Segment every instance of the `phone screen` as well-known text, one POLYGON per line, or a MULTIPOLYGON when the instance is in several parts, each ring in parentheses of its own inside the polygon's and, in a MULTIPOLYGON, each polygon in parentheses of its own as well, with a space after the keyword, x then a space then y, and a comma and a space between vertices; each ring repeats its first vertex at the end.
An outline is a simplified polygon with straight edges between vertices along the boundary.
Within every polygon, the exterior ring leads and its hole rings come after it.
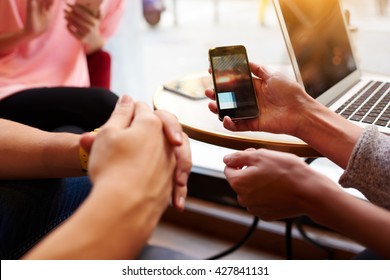
POLYGON ((229 46, 227 47, 218 47, 209 51, 210 61, 212 72, 219 117, 222 120, 225 115, 235 119, 255 118, 258 114, 258 108, 257 101, 253 85, 252 78, 248 62, 246 51, 244 46, 229 46))

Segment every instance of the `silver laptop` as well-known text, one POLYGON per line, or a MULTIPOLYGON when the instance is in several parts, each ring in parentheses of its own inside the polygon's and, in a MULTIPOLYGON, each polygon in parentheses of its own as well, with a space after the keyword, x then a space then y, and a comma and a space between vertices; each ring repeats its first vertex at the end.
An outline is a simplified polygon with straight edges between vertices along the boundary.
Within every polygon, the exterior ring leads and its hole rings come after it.
POLYGON ((339 0, 318 0, 314 1, 302 0, 273 0, 275 8, 290 57, 297 81, 303 85, 305 89, 311 96, 337 113, 363 127, 373 124, 377 125, 380 131, 390 134, 390 78, 368 77, 363 77, 356 59, 341 5, 339 0))

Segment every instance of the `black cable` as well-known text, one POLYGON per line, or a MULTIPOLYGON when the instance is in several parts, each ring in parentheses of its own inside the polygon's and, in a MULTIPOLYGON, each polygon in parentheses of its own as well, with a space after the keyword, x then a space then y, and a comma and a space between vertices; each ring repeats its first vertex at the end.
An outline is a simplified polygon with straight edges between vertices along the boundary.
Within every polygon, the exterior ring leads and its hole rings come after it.
MULTIPOLYGON (((227 255, 235 251, 245 243, 253 233, 257 226, 259 221, 259 217, 254 217, 254 219, 251 227, 241 241, 236 244, 232 247, 222 252, 208 258, 206 260, 213 260, 218 259, 227 255)), ((293 219, 287 219, 286 222, 285 240, 286 252, 286 259, 291 261, 293 255, 292 250, 293 252, 292 245, 292 233, 293 219)), ((317 244, 306 235, 302 228, 303 227, 298 227, 299 232, 301 233, 305 240, 310 241, 313 245, 320 246, 322 244, 317 244)), ((304 160, 308 165, 317 158, 308 158, 304 160)))
POLYGON ((286 222, 285 237, 286 255, 286 259, 288 260, 292 260, 292 230, 293 220, 291 219, 287 219, 286 222))
POLYGON ((305 161, 309 166, 313 161, 317 159, 318 158, 306 158, 305 161))
POLYGON ((220 259, 220 258, 232 253, 242 246, 250 237, 253 233, 257 227, 259 222, 259 218, 255 216, 253 220, 252 224, 248 231, 245 235, 240 241, 230 248, 206 259, 209 260, 213 260, 220 259))
POLYGON ((317 241, 316 241, 309 237, 304 229, 302 224, 300 221, 296 221, 296 225, 299 232, 304 239, 306 241, 316 247, 326 252, 328 257, 328 259, 334 259, 334 253, 331 248, 327 247, 327 246, 322 244, 317 241))

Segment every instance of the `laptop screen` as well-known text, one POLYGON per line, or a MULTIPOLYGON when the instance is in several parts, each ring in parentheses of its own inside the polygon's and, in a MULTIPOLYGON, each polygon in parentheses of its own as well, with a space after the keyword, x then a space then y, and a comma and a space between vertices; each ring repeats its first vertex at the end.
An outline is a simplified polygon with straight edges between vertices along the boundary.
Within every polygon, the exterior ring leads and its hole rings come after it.
POLYGON ((278 0, 279 6, 288 34, 289 40, 288 47, 292 49, 299 72, 300 77, 297 77, 304 86, 306 91, 315 99, 358 68, 354 59, 351 46, 338 0, 278 0))

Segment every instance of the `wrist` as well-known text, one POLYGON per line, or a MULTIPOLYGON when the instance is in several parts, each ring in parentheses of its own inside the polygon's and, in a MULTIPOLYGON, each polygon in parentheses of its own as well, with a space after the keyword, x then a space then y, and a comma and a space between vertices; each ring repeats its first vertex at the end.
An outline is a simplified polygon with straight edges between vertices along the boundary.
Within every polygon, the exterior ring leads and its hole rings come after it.
POLYGON ((363 128, 359 127, 332 111, 315 100, 313 100, 302 112, 302 116, 295 136, 303 140, 304 141, 323 155, 343 168, 347 166, 348 161, 354 147, 363 131, 363 128))
POLYGON ((84 44, 84 48, 86 55, 88 55, 92 54, 97 51, 103 48, 104 44, 104 41, 102 37, 99 37, 95 42, 91 43, 86 43, 84 44))
POLYGON ((95 135, 99 130, 98 128, 93 131, 92 130, 89 134, 85 134, 80 138, 79 149, 79 158, 80 162, 81 170, 83 173, 87 173, 88 171, 89 157, 89 152, 91 148, 92 144, 94 140, 94 136, 91 135, 95 135), (92 139, 91 136, 93 137, 92 139))
POLYGON ((79 153, 79 143, 80 135, 67 133, 55 133, 50 135, 47 139, 47 144, 43 156, 44 160, 43 160, 46 166, 48 174, 51 174, 51 177, 79 176, 82 175, 80 166, 79 153))
POLYGON ((143 236, 148 236, 156 226, 163 212, 168 205, 168 199, 166 204, 158 202, 160 200, 151 199, 148 194, 147 187, 141 184, 135 184, 130 182, 142 182, 142 178, 138 178, 133 175, 131 180, 126 180, 123 175, 129 168, 123 169, 112 168, 97 176, 93 176, 93 190, 91 194, 91 201, 98 202, 100 208, 107 214, 107 218, 112 221, 116 220, 124 226, 128 227, 137 232, 144 232, 143 236))
POLYGON ((337 206, 340 201, 343 201, 348 194, 332 181, 326 177, 324 181, 317 177, 317 182, 312 195, 307 202, 307 212, 309 217, 314 221, 325 226, 330 226, 335 218, 339 213, 339 206, 337 206))
POLYGON ((338 196, 343 195, 344 191, 337 185, 332 180, 325 176, 316 172, 311 168, 307 165, 306 176, 302 180, 300 184, 306 187, 302 193, 302 204, 303 212, 312 219, 317 222, 323 223, 328 214, 328 209, 332 206, 334 199, 338 196))
POLYGON ((327 119, 326 114, 326 109, 319 103, 315 100, 310 98, 303 104, 301 109, 295 109, 295 112, 298 113, 297 122, 295 128, 295 130, 292 135, 301 139, 306 142, 310 142, 310 136, 320 127, 325 125, 323 121, 327 119))
POLYGON ((317 117, 321 109, 321 105, 314 99, 304 92, 303 94, 295 94, 298 98, 293 107, 287 115, 289 116, 288 119, 290 121, 287 125, 285 133, 296 137, 301 139, 305 141, 306 136, 309 135, 308 130, 312 129, 317 117))

